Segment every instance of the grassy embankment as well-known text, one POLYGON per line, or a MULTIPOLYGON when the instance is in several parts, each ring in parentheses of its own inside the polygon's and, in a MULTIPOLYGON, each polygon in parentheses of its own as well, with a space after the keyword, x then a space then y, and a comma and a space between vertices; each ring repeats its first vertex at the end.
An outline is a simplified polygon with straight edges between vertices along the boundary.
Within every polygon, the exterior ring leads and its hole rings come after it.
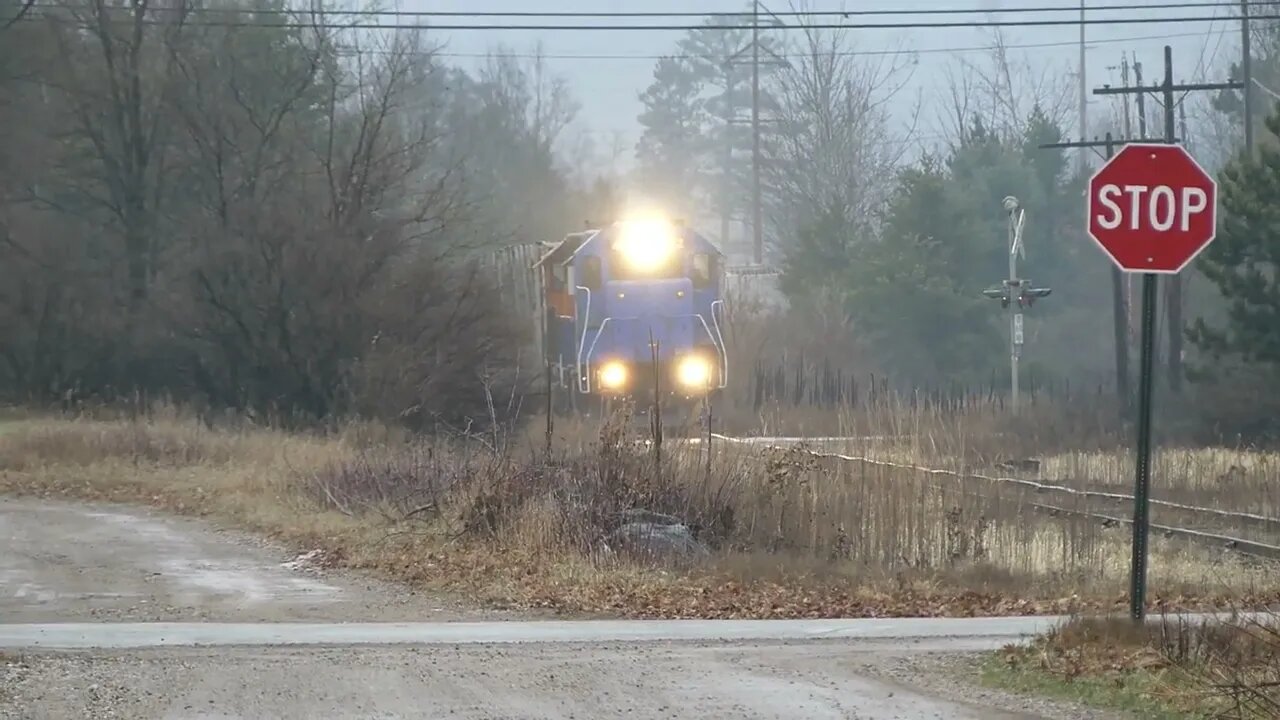
POLYGON ((987 684, 1016 691, 1063 698, 1098 707, 1130 711, 1138 717, 1174 720, 1224 718, 1255 720, 1280 718, 1280 617, 1266 616, 1197 623, 1177 616, 1157 617, 1141 628, 1127 619, 1077 618, 1027 646, 1012 646, 992 655, 982 667, 982 679, 987 684))
MULTIPOLYGON (((380 427, 353 425, 321 435, 239 426, 214 430, 172 411, 142 421, 32 417, 9 420, 0 432, 0 492, 148 504, 257 531, 302 550, 322 549, 331 562, 505 606, 639 617, 765 617, 1020 614, 1116 609, 1125 603, 1129 533, 1082 517, 1045 515, 1029 509, 1036 496, 1021 488, 984 486, 900 468, 814 458, 802 452, 719 444, 709 464, 703 447, 666 443, 661 460, 612 425, 602 429, 561 428, 548 458, 536 427, 528 437, 474 436, 425 442, 380 427), (618 511, 635 507, 676 515, 692 525, 711 558, 681 565, 646 563, 614 553, 604 540, 618 511)), ((1218 607, 1231 603, 1259 604, 1280 596, 1280 579, 1272 570, 1215 549, 1155 537, 1151 567, 1152 604, 1167 607, 1218 607)), ((884 422, 900 439, 856 448, 858 453, 933 465, 981 463, 980 441, 933 416, 897 414, 884 422)), ((1277 463, 1241 462, 1239 456, 1199 454, 1239 480, 1218 492, 1225 505, 1237 484, 1239 509, 1253 509, 1256 489, 1276 480, 1277 463)), ((1091 483, 1120 483, 1128 468, 1098 460, 1091 483)), ((1178 464, 1178 454, 1164 454, 1160 462, 1178 464)), ((1202 492, 1189 476, 1186 493, 1202 492)))

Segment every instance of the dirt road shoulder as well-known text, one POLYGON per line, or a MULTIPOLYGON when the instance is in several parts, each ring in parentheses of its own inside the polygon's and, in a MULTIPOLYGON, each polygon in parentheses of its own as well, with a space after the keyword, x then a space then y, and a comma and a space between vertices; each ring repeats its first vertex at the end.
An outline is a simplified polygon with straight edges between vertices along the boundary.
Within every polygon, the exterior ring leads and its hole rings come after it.
POLYGON ((173 517, 142 509, 111 505, 0 498, 0 536, 7 550, 0 554, 0 618, 9 623, 76 621, 434 621, 511 618, 510 613, 473 607, 464 598, 447 598, 368 578, 353 572, 326 567, 322 553, 284 548, 243 533, 221 530, 194 519, 173 517))

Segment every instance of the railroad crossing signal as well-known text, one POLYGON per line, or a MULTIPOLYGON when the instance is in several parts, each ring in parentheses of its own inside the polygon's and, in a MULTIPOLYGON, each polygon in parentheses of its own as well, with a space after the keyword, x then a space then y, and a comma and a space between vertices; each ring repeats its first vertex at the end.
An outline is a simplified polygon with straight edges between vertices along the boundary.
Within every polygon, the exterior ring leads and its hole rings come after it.
POLYGON ((983 291, 985 297, 1000 300, 1002 309, 1007 308, 1015 301, 1020 308, 1030 308, 1037 299, 1045 297, 1051 294, 1051 289, 1033 287, 1030 280, 1021 279, 1019 280, 1006 280, 1002 282, 1001 286, 989 288, 983 291))
POLYGON ((1181 146, 1134 143, 1125 146, 1096 172, 1090 180, 1087 204, 1089 234, 1121 269, 1128 272, 1176 274, 1189 264, 1216 236, 1217 183, 1181 146))

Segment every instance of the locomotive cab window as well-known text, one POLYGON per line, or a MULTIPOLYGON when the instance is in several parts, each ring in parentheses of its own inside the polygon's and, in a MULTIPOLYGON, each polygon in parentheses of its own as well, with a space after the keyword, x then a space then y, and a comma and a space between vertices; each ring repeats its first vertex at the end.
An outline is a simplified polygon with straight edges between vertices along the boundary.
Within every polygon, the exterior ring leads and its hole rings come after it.
POLYGON ((555 265, 548 268, 549 285, 551 290, 558 292, 564 292, 566 288, 568 276, 568 270, 563 266, 555 265))
POLYGON ((664 257, 644 258, 638 262, 635 255, 622 248, 614 248, 610 260, 611 278, 617 280, 654 280, 679 278, 684 275, 682 258, 680 252, 672 252, 664 257))
POLYGON ((706 253, 695 253, 692 258, 691 279, 694 288, 703 289, 714 287, 715 281, 716 264, 715 259, 706 253))
POLYGON ((687 256, 683 238, 678 230, 662 223, 639 222, 621 224, 611 230, 609 238, 609 274, 611 280, 664 280, 684 277, 687 256))
POLYGON ((591 290, 597 290, 602 286, 603 282, 602 264, 601 259, 597 256, 590 256, 583 259, 582 268, 582 285, 591 290))

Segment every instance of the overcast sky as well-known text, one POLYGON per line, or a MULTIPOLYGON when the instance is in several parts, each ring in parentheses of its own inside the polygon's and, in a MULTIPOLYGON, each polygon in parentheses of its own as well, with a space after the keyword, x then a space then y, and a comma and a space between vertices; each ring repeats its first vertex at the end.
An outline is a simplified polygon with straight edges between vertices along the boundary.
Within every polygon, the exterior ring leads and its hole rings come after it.
MULTIPOLYGON (((540 39, 549 59, 547 67, 568 80, 583 108, 575 132, 589 133, 602 152, 614 143, 621 149, 623 166, 630 164, 639 129, 636 118, 641 108, 638 96, 651 79, 654 61, 649 57, 672 52, 681 31, 497 31, 437 31, 447 42, 446 52, 460 54, 452 60, 463 65, 477 61, 467 55, 480 54, 500 42, 519 52, 529 52, 540 39), (574 55, 639 57, 582 58, 574 55)), ((1159 80, 1163 44, 1173 45, 1177 79, 1196 78, 1205 64, 1222 69, 1238 47, 1238 22, 1231 20, 1235 0, 1201 8, 1155 9, 1173 0, 1088 0, 1089 6, 1130 5, 1136 9, 1108 13, 1096 12, 1094 17, 1218 17, 1216 22, 1092 25, 1087 28, 1088 45, 1087 79, 1090 86, 1109 82, 1120 85, 1118 66, 1123 52, 1136 52, 1149 80, 1159 80)), ((901 49, 917 52, 918 63, 897 110, 905 118, 916 99, 944 89, 946 67, 959 56, 980 59, 981 51, 942 52, 949 48, 979 48, 990 42, 990 29, 926 29, 860 30, 850 33, 857 50, 901 49)), ((743 0, 395 0, 398 9, 417 11, 586 11, 609 12, 679 11, 734 12, 745 8, 743 0)), ((1073 79, 1078 55, 1078 26, 1004 29, 1006 41, 1012 45, 1062 45, 1017 50, 1073 79)), ((917 9, 926 10, 1039 8, 1072 5, 1074 0, 873 0, 858 2, 807 0, 811 9, 917 9)), ((931 16, 927 18, 895 16, 861 17, 850 22, 893 23, 919 19, 944 20, 1055 18, 1078 19, 1078 13, 931 16)), ((635 24, 684 23, 670 19, 573 19, 482 20, 486 23, 635 24)), ((920 135, 935 133, 934 115, 926 111, 920 135)), ((772 0, 765 5, 776 11, 788 10, 791 0, 772 0)), ((476 22, 472 19, 439 19, 438 24, 476 22)), ((1107 101, 1093 98, 1095 112, 1102 112, 1107 101)))

